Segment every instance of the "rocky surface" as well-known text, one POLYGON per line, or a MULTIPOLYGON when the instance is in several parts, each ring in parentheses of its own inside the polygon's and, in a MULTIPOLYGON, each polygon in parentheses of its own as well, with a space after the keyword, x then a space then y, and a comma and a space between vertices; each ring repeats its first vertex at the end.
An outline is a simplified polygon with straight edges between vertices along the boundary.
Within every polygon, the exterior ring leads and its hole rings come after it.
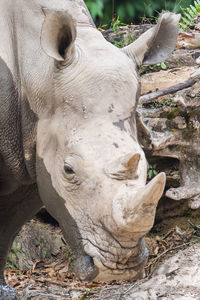
POLYGON ((159 299, 166 300, 184 300, 193 299, 197 300, 200 299, 200 288, 199 284, 200 280, 200 245, 194 245, 183 251, 179 251, 177 254, 165 261, 162 265, 158 267, 150 277, 146 279, 131 285, 127 285, 120 288, 116 287, 102 291, 101 296, 90 297, 89 299, 97 300, 98 299, 121 300, 125 299, 127 300, 131 300, 135 299, 140 300, 155 300, 159 299))
POLYGON ((36 262, 44 260, 54 260, 58 257, 63 253, 64 253, 67 247, 62 236, 61 231, 58 227, 53 226, 49 224, 45 224, 36 220, 32 220, 25 225, 15 239, 10 252, 8 260, 7 267, 12 267, 17 268, 21 270, 31 270, 36 262))
MULTIPOLYGON (((180 186, 176 188, 172 187, 166 191, 166 196, 174 200, 188 199, 189 207, 193 209, 200 207, 200 131, 200 86, 198 80, 195 85, 183 90, 178 91, 173 95, 169 95, 155 100, 149 103, 138 106, 138 125, 140 141, 149 157, 150 160, 157 157, 168 157, 173 158, 179 161, 179 166, 180 186)), ((160 87, 164 88, 166 84, 171 84, 170 79, 176 82, 185 81, 186 78, 193 69, 187 67, 176 70, 172 77, 171 70, 166 72, 164 71, 149 75, 144 75, 144 81, 142 80, 146 94, 149 85, 153 91, 160 87), (152 83, 145 84, 148 79, 152 83)))

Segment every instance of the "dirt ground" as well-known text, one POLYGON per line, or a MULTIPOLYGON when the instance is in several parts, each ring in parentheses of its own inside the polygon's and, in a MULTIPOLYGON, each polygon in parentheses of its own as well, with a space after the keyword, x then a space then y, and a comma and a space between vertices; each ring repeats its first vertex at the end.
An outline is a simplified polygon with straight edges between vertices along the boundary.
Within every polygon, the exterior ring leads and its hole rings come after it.
MULTIPOLYGON (((182 211, 182 216, 177 216, 173 211, 165 213, 170 215, 162 219, 158 219, 152 230, 146 238, 146 243, 149 250, 149 260, 146 267, 146 278, 135 283, 125 282, 112 282, 109 284, 102 282, 96 282, 88 283, 79 281, 71 270, 70 262, 74 259, 69 249, 64 254, 60 256, 55 255, 54 259, 45 258, 35 262, 30 270, 24 271, 11 267, 6 270, 6 275, 8 282, 11 286, 15 287, 18 292, 20 300, 24 300, 35 299, 39 300, 54 299, 64 300, 68 299, 77 300, 89 299, 93 300, 102 299, 114 300, 133 299, 141 300, 166 299, 179 299, 183 300, 196 299, 200 299, 200 226, 199 210, 193 211, 186 207, 182 211)), ((58 229, 56 229, 58 236, 60 234, 58 229)), ((48 227, 53 225, 44 225, 48 227)))

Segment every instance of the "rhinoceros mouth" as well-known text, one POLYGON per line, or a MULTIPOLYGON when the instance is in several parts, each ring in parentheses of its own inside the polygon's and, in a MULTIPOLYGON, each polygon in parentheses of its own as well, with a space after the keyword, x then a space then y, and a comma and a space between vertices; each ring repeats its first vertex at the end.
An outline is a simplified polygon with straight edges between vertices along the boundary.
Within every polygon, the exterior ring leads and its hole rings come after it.
POLYGON ((97 275, 94 280, 106 281, 119 280, 132 280, 141 279, 144 274, 144 267, 146 263, 148 256, 148 252, 146 248, 144 243, 142 243, 142 247, 133 247, 132 249, 120 249, 124 252, 128 251, 127 252, 129 257, 127 258, 123 255, 118 254, 116 255, 110 252, 106 251, 98 246, 90 242, 86 248, 86 253, 91 257, 94 262, 94 264, 99 271, 97 275))
POLYGON ((132 266, 128 264, 122 265, 116 265, 116 268, 111 268, 110 265, 105 262, 101 261, 94 258, 94 262, 97 267, 98 265, 99 272, 95 278, 95 280, 105 281, 120 280, 128 280, 126 281, 133 280, 142 279, 144 276, 144 266, 146 262, 146 258, 143 262, 136 263, 132 266))

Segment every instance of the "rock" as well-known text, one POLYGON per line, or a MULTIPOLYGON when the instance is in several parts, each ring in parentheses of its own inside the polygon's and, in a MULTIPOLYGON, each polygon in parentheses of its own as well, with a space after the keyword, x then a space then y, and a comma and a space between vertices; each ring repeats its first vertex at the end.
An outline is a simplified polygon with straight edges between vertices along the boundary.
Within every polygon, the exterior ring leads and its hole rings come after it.
POLYGON ((24 225, 22 229, 15 239, 14 243, 13 243, 11 251, 9 255, 8 265, 15 267, 22 270, 31 270, 35 262, 40 261, 47 259, 55 259, 55 257, 61 254, 63 249, 66 247, 63 241, 61 232, 59 228, 54 227, 50 225, 44 224, 35 220, 33 220, 24 225))
MULTIPOLYGON (((200 146, 200 91, 199 80, 195 85, 189 88, 179 91, 174 95, 169 95, 169 97, 157 99, 150 104, 140 105, 137 107, 138 113, 137 123, 139 140, 143 146, 144 150, 150 158, 150 160, 154 157, 171 157, 179 160, 180 187, 171 187, 166 192, 166 197, 176 200, 189 199, 188 206, 193 209, 200 208, 200 146)), ((164 78, 163 71, 151 74, 152 88, 153 90, 162 85, 164 78)), ((185 75, 181 75, 186 68, 181 69, 183 70, 177 72, 178 77, 178 81, 185 80, 185 75)), ((148 89, 146 82, 147 76, 145 75, 144 83, 142 77, 142 84, 148 89)), ((191 69, 187 68, 189 76, 191 69)), ((162 171, 166 171, 164 169, 158 168, 162 171)))
POLYGON ((180 116, 178 116, 174 118, 172 122, 172 127, 176 129, 184 129, 188 126, 187 125, 185 118, 180 116))
POLYGON ((155 271, 152 278, 139 283, 129 294, 130 295, 126 295, 126 299, 140 299, 136 297, 138 297, 142 300, 155 300, 161 297, 164 299, 176 300, 179 299, 198 299, 200 294, 199 277, 200 279, 200 247, 198 244, 190 247, 184 251, 180 251, 160 265, 155 271))
POLYGON ((141 25, 136 25, 138 26, 133 25, 121 26, 116 30, 114 31, 111 29, 107 29, 109 30, 102 31, 102 33, 107 40, 115 45, 119 47, 123 47, 131 43, 136 39, 143 33, 147 30, 151 28, 154 25, 150 24, 143 24, 141 25))
POLYGON ((195 66, 197 67, 198 65, 196 61, 197 58, 200 57, 200 49, 176 49, 172 55, 165 61, 166 64, 169 69, 177 68, 189 66, 195 66))
POLYGON ((153 131, 158 131, 158 132, 166 129, 167 127, 167 119, 165 118, 149 118, 144 119, 144 121, 146 125, 151 127, 153 131))
POLYGON ((62 300, 73 299, 72 297, 71 299, 68 289, 59 287, 55 287, 50 286, 46 291, 45 288, 41 289, 41 288, 36 289, 35 286, 33 286, 29 285, 24 291, 23 295, 19 298, 22 300, 31 300, 29 299, 36 300, 50 300, 48 299, 57 300, 62 300))
POLYGON ((155 91, 158 89, 161 90, 167 88, 171 86, 185 81, 189 79, 191 73, 197 68, 194 66, 186 66, 186 67, 171 69, 166 70, 166 71, 162 70, 158 72, 155 72, 149 73, 142 75, 141 80, 141 94, 146 94, 150 92, 155 91))
POLYGON ((200 245, 196 244, 183 251, 180 251, 170 258, 163 263, 161 263, 151 276, 151 277, 132 284, 121 286, 113 286, 101 292, 100 297, 99 294, 89 298, 92 300, 103 299, 115 300, 117 299, 126 300, 131 300, 135 299, 140 300, 155 300, 159 299, 166 300, 185 300, 192 299, 196 300, 199 299, 200 291, 199 281, 200 275, 200 245))
POLYGON ((19 299, 16 292, 14 288, 13 288, 7 284, 3 285, 0 285, 0 300, 19 300, 19 299))

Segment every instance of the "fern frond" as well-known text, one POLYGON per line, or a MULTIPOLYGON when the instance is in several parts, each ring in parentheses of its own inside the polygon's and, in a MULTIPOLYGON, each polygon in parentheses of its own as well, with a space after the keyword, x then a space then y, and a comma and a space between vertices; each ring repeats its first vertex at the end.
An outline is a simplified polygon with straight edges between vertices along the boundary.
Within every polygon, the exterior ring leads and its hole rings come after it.
POLYGON ((196 6, 190 5, 190 7, 196 17, 197 13, 198 15, 198 12, 195 7, 196 6))
POLYGON ((196 2, 198 1, 194 1, 195 7, 199 14, 200 10, 200 5, 196 2))
POLYGON ((188 26, 182 22, 180 20, 179 25, 180 29, 183 29, 181 30, 187 31, 188 30, 188 26))
POLYGON ((194 13, 192 9, 188 7, 187 9, 186 7, 186 11, 194 18, 196 14, 194 13))
POLYGON ((191 23, 187 18, 183 17, 182 18, 183 22, 188 25, 192 24, 191 23))
POLYGON ((184 16, 186 17, 188 21, 193 22, 193 18, 194 19, 191 15, 186 12, 184 12, 184 16))
POLYGON ((200 12, 200 0, 195 0, 194 3, 194 5, 190 5, 189 7, 185 8, 181 8, 182 12, 182 16, 180 21, 179 24, 180 28, 184 30, 189 30, 189 25, 194 24, 194 19, 200 12))

